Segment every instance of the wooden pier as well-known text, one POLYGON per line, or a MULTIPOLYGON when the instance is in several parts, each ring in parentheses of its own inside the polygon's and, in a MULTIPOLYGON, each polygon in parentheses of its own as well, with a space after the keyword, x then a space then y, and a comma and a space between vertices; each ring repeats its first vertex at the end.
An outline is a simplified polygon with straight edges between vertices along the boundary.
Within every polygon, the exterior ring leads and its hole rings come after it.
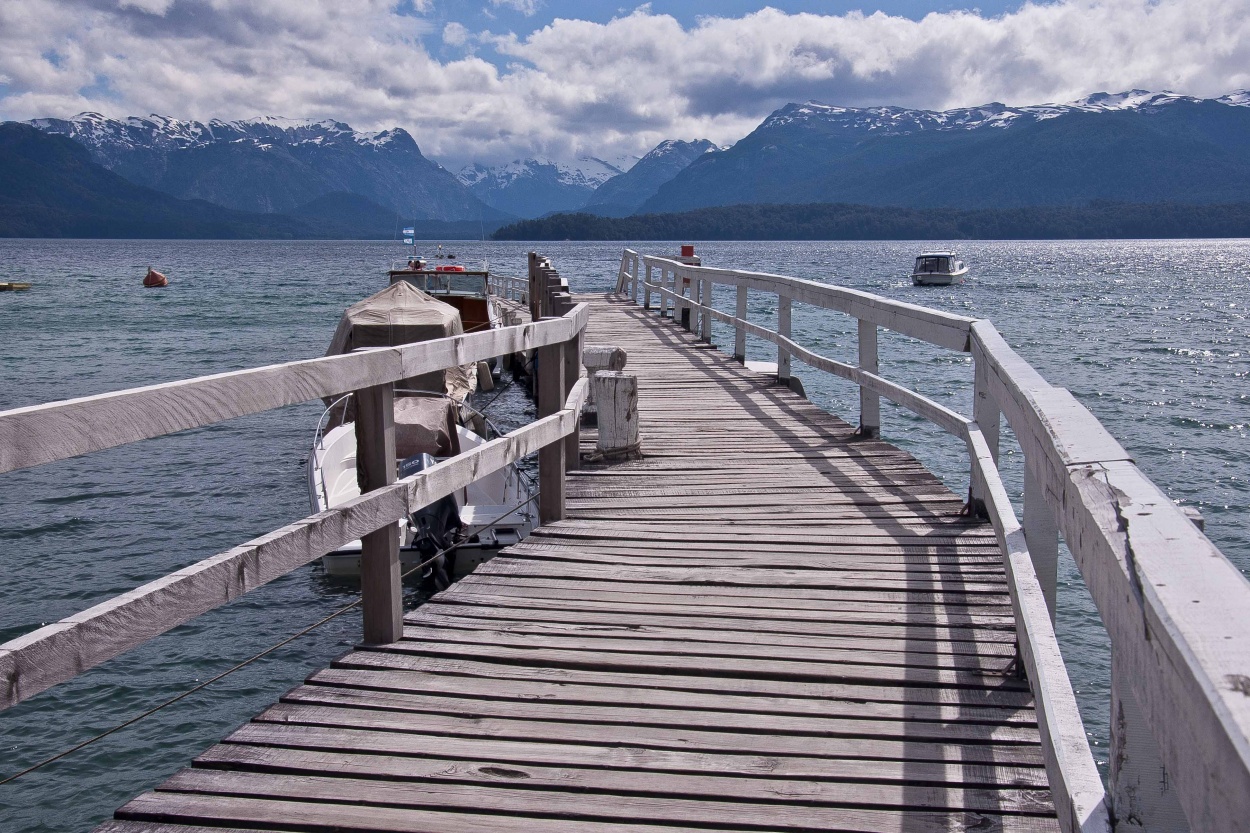
MULTIPOLYGON (((1157 530, 1219 555, 1191 523, 1153 502, 1119 447, 1067 394, 1039 379, 982 323, 786 279, 776 332, 745 321, 746 293, 773 278, 697 268, 625 252, 617 294, 575 298, 556 292, 531 308, 560 317, 515 327, 510 335, 460 336, 455 349, 394 348, 396 362, 361 370, 364 354, 300 366, 301 380, 315 390, 385 383, 421 367, 537 348, 540 420, 483 448, 473 461, 449 461, 403 482, 379 484, 344 511, 316 516, 126 596, 0 649, 7 706, 178 623, 136 626, 134 610, 178 604, 183 622, 214 592, 236 572, 251 586, 394 520, 492 465, 541 448, 544 523, 535 533, 406 616, 398 628, 396 571, 379 568, 364 584, 366 643, 319 672, 162 784, 124 805, 99 833, 172 833, 235 830, 672 833, 676 831, 1106 831, 1238 829, 1249 769, 1236 766, 1245 738, 1242 702, 1212 686, 1185 708, 1188 747, 1159 719, 1192 685, 1242 661, 1245 645, 1189 655, 1179 669, 1143 669, 1142 657, 1244 633, 1245 625, 1174 603, 1158 577, 1157 530), (1122 617, 1102 613, 1117 644, 1116 692, 1118 753, 1108 794, 1097 775, 1051 625, 1055 590, 1048 552, 1063 531, 1100 604, 1145 575, 1148 589, 1122 617), (973 354, 978 363, 976 420, 955 413, 877 376, 876 326, 891 326, 973 354), (637 382, 642 459, 602 460, 593 428, 576 428, 587 385, 569 372, 586 343, 620 347, 637 382), (908 454, 878 438, 880 395, 906 405, 966 441, 972 464, 970 495, 956 495, 908 454), (815 356, 790 339, 788 306, 794 301, 826 305, 860 316, 860 362, 853 367, 815 356), (789 382, 791 355, 861 385, 860 425, 852 425, 808 403, 789 382), (1028 535, 1016 521, 994 466, 1000 411, 1032 461, 1024 496, 1028 535), (754 373, 741 365, 748 333, 778 345, 777 375, 754 373), (1108 541, 1125 543, 1136 560, 1122 582, 1098 564, 1108 541), (737 316, 713 308, 710 287, 718 279, 739 285, 737 316), (1084 473, 1094 465, 1119 492, 1116 517, 1084 473), (736 327, 734 356, 711 347, 711 320, 736 327), (1161 790, 1149 790, 1151 766, 1170 776, 1188 755, 1195 765, 1161 790), (82 631, 120 622, 126 633, 87 647, 82 631), (1138 610, 1148 612, 1147 639, 1131 629, 1138 610), (1113 811, 1149 808, 1154 820, 1113 811)), ((1221 610, 1250 597, 1232 571, 1182 580, 1221 610)), ((102 440, 69 439, 70 448, 0 457, 0 471, 60 457, 102 440)), ((0 419, 0 441, 38 423, 40 413, 0 419)), ((372 535, 364 556, 384 563, 385 549, 372 535)))
MULTIPOLYGON (((852 427, 671 325, 653 326, 632 304, 595 300, 586 339, 624 347, 638 382, 646 459, 572 473, 565 520, 550 524, 407 616, 401 642, 344 656, 161 786, 118 810, 117 819, 263 828, 296 819, 312 828, 436 830, 550 830, 657 829, 921 831, 1057 829, 1028 685, 1010 672, 1016 634, 994 530, 959 517, 962 501, 908 455, 881 441, 855 441, 852 427)), ((168 828, 118 823, 102 830, 132 833, 168 828)), ((583 433, 583 449, 593 452, 594 432, 583 433)))

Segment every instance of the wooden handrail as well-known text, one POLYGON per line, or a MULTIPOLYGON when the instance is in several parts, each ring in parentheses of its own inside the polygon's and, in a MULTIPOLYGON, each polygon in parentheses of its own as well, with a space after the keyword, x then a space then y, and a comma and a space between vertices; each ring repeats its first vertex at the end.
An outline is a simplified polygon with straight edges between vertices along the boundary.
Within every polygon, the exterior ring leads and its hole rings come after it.
POLYGON ((485 359, 567 341, 585 327, 589 309, 583 306, 562 318, 490 330, 450 338, 230 372, 10 410, 0 414, 0 473, 42 464, 302 402, 329 397, 485 359))
MULTIPOLYGON (((987 321, 973 326, 973 358, 988 369, 986 394, 996 402, 1021 444, 1028 473, 1037 480, 1111 638, 1115 689, 1131 695, 1149 727, 1169 779, 1193 831, 1233 831, 1250 818, 1250 622, 1250 583, 1165 494, 1148 479, 1094 417, 1065 390, 1051 386, 1008 346, 987 321)), ((1113 747, 1117 747, 1116 718, 1113 714, 1113 747)), ((1119 774, 1113 767, 1113 794, 1119 774)))
POLYGON ((642 260, 645 265, 659 266, 681 278, 708 280, 716 283, 774 293, 797 302, 845 313, 854 317, 939 346, 964 352, 968 352, 971 327, 975 319, 885 298, 861 291, 808 280, 773 274, 687 265, 674 260, 643 255, 642 260))
MULTIPOLYGON (((366 493, 332 509, 302 519, 235 548, 203 560, 91 608, 0 645, 0 709, 5 709, 289 572, 345 544, 401 520, 416 510, 544 447, 559 443, 578 430, 578 415, 588 393, 584 379, 572 387, 559 410, 506 435, 393 484, 366 493)), ((369 368, 381 367, 378 377, 367 377, 365 385, 384 384, 434 369, 468 362, 484 342, 510 345, 559 345, 579 339, 588 319, 588 307, 582 303, 561 318, 510 328, 494 343, 475 334, 339 357, 329 361, 387 354, 404 368, 397 377, 389 365, 368 364, 369 368), (431 367, 433 361, 447 361, 447 365, 431 367)), ((111 407, 122 413, 142 413, 141 406, 152 401, 151 387, 0 413, 0 426, 23 426, 32 414, 90 414, 92 407, 111 407)), ((185 411, 185 420, 220 413, 207 391, 223 397, 236 388, 201 383, 253 372, 243 371, 156 387, 163 392, 176 389, 197 391, 196 406, 185 411)), ((326 359, 276 366, 294 373, 305 373, 311 364, 322 370, 326 359)), ((63 457, 86 452, 72 442, 63 447, 63 457)), ((111 447, 129 441, 112 436, 101 447, 111 447)), ((327 377, 314 376, 309 384, 326 384, 327 377)))
MULTIPOLYGON (((787 277, 689 266, 670 259, 643 257, 647 279, 623 257, 618 286, 636 299, 640 281, 649 307, 651 294, 659 294, 661 315, 670 299, 675 310, 690 310, 735 327, 735 357, 745 360, 745 333, 770 342, 813 367, 856 382, 864 390, 890 399, 965 440, 972 466, 973 496, 992 522, 1003 551, 1020 639, 1020 656, 1033 687, 1056 805, 1064 831, 1108 830, 1112 816, 1137 818, 1160 830, 1188 824, 1191 830, 1233 831, 1250 815, 1250 629, 1250 583, 1134 464, 1129 454, 1069 391, 1051 385, 1008 346, 990 322, 954 316, 850 290, 787 277), (1094 766, 1053 629, 1057 536, 1062 532, 1111 637, 1113 658, 1112 785, 1107 796, 1094 766), (876 375, 875 326, 883 326, 926 342, 972 353, 976 367, 975 412, 982 425, 876 375), (745 289, 754 289, 850 314, 860 320, 860 367, 834 361, 805 350, 787 336, 746 321, 745 289), (1000 413, 1014 431, 1025 457, 1025 528, 1019 525, 996 466, 1000 413), (711 297, 694 283, 708 280, 738 287, 737 315, 727 315, 684 295, 680 278, 691 278, 691 296, 711 297), (1134 719, 1146 723, 1148 740, 1134 739, 1134 719), (1183 815, 1168 810, 1178 796, 1183 815)), ((710 325, 699 323, 705 339, 710 325)))

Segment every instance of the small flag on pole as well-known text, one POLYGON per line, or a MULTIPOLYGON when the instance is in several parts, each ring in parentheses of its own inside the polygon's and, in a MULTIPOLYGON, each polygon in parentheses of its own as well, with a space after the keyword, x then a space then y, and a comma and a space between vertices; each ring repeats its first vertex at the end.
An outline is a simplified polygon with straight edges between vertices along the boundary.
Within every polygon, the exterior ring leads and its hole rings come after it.
POLYGON ((405 237, 403 241, 404 245, 413 245, 415 240, 411 237, 405 237))
MULTIPOLYGON (((405 227, 403 230, 403 234, 406 236, 411 236, 415 234, 415 227, 405 227)), ((411 242, 410 240, 406 242, 411 242)))

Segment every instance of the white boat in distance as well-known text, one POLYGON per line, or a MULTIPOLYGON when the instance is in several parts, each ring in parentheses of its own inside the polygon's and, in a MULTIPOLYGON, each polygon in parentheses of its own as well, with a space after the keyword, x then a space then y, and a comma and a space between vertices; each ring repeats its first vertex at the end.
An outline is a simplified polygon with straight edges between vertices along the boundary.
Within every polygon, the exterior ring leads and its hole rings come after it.
POLYGON ((915 286, 946 286, 963 282, 968 269, 967 265, 962 261, 958 260, 953 252, 944 251, 923 253, 917 256, 911 277, 915 286))

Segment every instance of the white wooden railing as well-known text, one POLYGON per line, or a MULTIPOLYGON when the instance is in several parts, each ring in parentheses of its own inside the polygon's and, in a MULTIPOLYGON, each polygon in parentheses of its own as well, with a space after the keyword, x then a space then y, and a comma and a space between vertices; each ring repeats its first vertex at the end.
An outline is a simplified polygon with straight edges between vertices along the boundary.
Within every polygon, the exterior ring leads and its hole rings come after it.
POLYGON ((497 275, 492 273, 488 279, 488 289, 491 294, 505 300, 517 303, 524 306, 529 304, 529 291, 530 283, 528 279, 504 275, 497 275))
POLYGON ((363 482, 361 496, 170 574, 89 609, 0 645, 0 709, 8 708, 359 538, 362 542, 362 601, 365 642, 395 642, 402 633, 401 588, 396 523, 412 512, 534 452, 539 452, 539 513, 542 524, 564 517, 564 471, 576 465, 577 419, 586 395, 586 381, 578 381, 582 340, 589 309, 583 304, 564 311, 562 317, 432 341, 239 371, 0 412, 0 474, 297 403, 354 392, 357 403, 356 434, 363 482), (392 403, 394 381, 530 349, 538 353, 538 420, 397 483, 392 403))
POLYGON ((1068 391, 1051 385, 1008 346, 992 324, 823 283, 770 274, 694 266, 624 250, 616 290, 677 321, 710 343, 714 320, 734 327, 733 356, 745 362, 747 333, 776 345, 778 381, 789 381, 791 357, 860 386, 860 434, 875 436, 880 432, 880 397, 886 397, 964 441, 971 462, 970 508, 989 517, 1003 551, 1018 635, 1019 652, 1034 694, 1047 771, 1064 831, 1238 831, 1250 823, 1250 584, 1179 508, 1135 466, 1130 456, 1068 391), (1099 778, 1053 628, 1059 534, 1071 552, 1108 631, 1112 647, 1111 764, 1109 789, 1099 778), (878 375, 878 326, 948 349, 971 353, 975 364, 972 416, 960 414, 878 375), (790 322, 794 302, 848 314, 858 320, 858 363, 853 365, 817 355, 792 340, 790 322), (1018 521, 997 469, 1001 419, 1006 418, 1025 457, 1024 523, 1018 521), (779 323, 774 331, 746 320, 749 290, 776 295, 779 323), (734 315, 713 308, 712 289, 717 284, 736 288, 734 315))

